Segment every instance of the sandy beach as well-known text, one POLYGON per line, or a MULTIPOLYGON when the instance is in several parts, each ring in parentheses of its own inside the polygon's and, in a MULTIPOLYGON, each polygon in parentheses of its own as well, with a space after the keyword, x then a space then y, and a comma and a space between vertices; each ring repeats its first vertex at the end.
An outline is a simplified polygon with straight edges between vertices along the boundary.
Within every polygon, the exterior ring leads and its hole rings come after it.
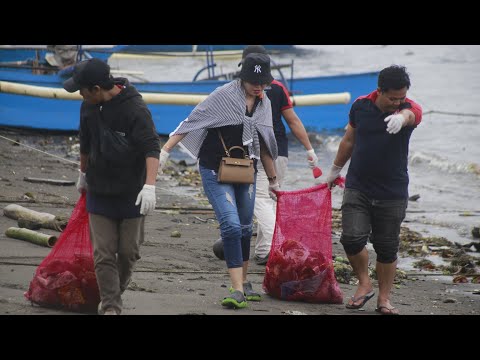
MULTIPOLYGON (((360 310, 348 310, 344 305, 355 290, 355 285, 338 282, 345 298, 343 304, 317 304, 281 301, 264 294, 262 302, 250 302, 248 308, 236 311, 222 308, 220 301, 228 291, 229 281, 225 263, 213 256, 212 245, 219 235, 218 224, 210 207, 203 197, 197 196, 201 185, 187 186, 182 187, 183 196, 178 194, 178 179, 164 174, 157 182, 157 209, 146 218, 146 238, 141 250, 141 256, 128 289, 124 295, 124 307, 122 315, 179 315, 184 314, 227 315, 380 315, 375 312, 376 296, 360 310), (171 237, 172 231, 180 231, 181 237, 171 237)), ((78 166, 13 143, 0 138, 0 203, 3 208, 12 203, 18 204, 34 210, 68 217, 79 197, 76 187, 25 182, 24 177, 30 177, 77 181, 78 166)), ((392 304, 397 307, 402 315, 480 315, 480 284, 472 282, 473 276, 466 276, 467 283, 453 283, 453 276, 433 275, 420 269, 395 285, 392 297, 392 304)), ((38 265, 49 252, 50 248, 7 237, 5 231, 8 227, 17 226, 17 222, 4 216, 0 217, 0 315, 70 315, 75 313, 33 305, 22 296, 28 290, 29 284, 38 265)), ((3 136, 73 161, 78 161, 77 137, 72 136, 27 136, 9 132, 0 132, 3 136)), ((250 279, 257 290, 261 289, 265 268, 251 262, 250 279)), ((338 226, 332 234, 334 256, 346 256, 339 241, 338 226)), ((59 235, 56 230, 40 229, 43 233, 59 235)), ((375 254, 371 249, 371 263, 374 264, 375 254)), ((378 283, 374 280, 374 287, 378 293, 378 283)), ((478 274, 478 261, 475 266, 478 274)))

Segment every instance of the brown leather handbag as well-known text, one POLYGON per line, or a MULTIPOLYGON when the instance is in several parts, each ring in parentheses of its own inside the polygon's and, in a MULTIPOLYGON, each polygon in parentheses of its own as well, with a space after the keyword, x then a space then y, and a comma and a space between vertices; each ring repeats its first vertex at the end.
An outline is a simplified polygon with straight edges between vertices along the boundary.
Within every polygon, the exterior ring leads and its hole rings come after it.
POLYGON ((218 131, 219 136, 227 156, 222 158, 219 168, 217 181, 221 183, 244 184, 254 184, 254 169, 253 160, 249 159, 244 148, 239 146, 234 146, 229 149, 226 146, 220 131, 218 131), (233 149, 238 149, 242 150, 244 154, 244 158, 234 158, 230 156, 230 151, 233 149))

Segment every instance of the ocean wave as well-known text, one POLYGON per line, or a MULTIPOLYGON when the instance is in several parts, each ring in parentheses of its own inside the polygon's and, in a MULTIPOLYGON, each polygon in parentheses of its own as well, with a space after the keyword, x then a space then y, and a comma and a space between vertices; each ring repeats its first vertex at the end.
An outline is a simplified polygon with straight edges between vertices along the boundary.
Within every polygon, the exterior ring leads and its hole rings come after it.
POLYGON ((475 174, 480 175, 480 165, 475 163, 453 162, 445 158, 443 158, 437 155, 421 152, 413 152, 409 154, 409 165, 425 165, 450 173, 460 173, 475 174))

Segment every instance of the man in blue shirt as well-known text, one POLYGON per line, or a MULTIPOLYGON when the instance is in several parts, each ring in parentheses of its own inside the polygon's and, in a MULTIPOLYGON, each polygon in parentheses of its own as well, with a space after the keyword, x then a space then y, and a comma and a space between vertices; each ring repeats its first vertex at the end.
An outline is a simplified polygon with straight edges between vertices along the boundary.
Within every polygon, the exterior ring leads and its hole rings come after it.
POLYGON ((421 120, 422 110, 420 106, 406 97, 410 84, 410 79, 405 67, 394 65, 382 70, 379 75, 377 89, 368 95, 359 97, 352 105, 349 115, 349 123, 345 134, 341 142, 332 167, 326 179, 330 189, 347 161, 351 159, 346 178, 346 185, 342 206, 342 229, 341 242, 359 282, 358 288, 345 307, 351 309, 360 309, 375 294, 368 273, 368 252, 365 246, 369 238, 377 255, 376 269, 379 287, 379 292, 376 311, 382 314, 396 315, 400 312, 390 304, 390 294, 396 272, 400 227, 405 216, 408 200, 408 152, 410 136, 421 120))

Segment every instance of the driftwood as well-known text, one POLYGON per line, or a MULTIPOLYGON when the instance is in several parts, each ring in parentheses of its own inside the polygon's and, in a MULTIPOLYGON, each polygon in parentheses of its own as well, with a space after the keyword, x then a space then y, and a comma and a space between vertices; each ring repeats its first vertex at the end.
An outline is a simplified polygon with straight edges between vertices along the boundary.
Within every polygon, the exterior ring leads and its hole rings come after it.
POLYGON ((61 217, 57 217, 51 214, 38 212, 21 206, 16 204, 10 204, 4 208, 4 215, 9 218, 16 220, 21 219, 29 220, 32 222, 41 224, 41 227, 55 230, 59 231, 63 231, 68 223, 68 219, 65 219, 61 217))
POLYGON ((50 179, 40 178, 24 177, 24 181, 25 181, 33 183, 45 183, 54 185, 67 186, 75 185, 75 181, 66 180, 62 180, 50 179))
POLYGON ((11 227, 6 230, 5 234, 7 237, 14 238, 30 242, 39 245, 47 247, 53 247, 57 241, 57 237, 41 233, 32 230, 21 228, 11 227))

